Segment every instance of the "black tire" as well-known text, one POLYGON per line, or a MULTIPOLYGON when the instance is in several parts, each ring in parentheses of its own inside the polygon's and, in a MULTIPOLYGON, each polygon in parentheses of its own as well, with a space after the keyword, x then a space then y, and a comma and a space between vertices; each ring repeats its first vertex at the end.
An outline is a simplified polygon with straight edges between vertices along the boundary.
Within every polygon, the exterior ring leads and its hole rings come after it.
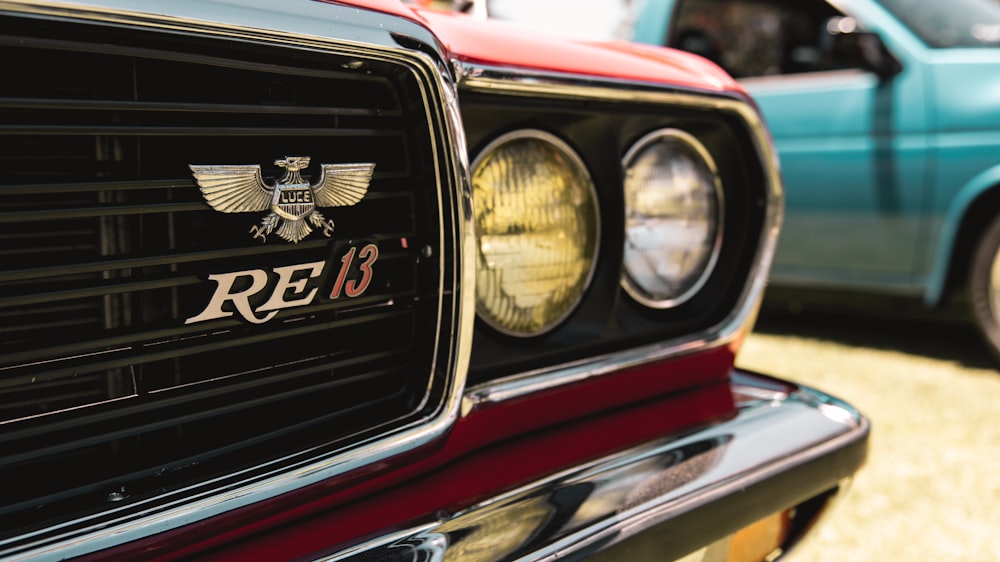
POLYGON ((979 329, 996 358, 1000 361, 1000 215, 997 215, 991 222, 978 241, 969 267, 967 287, 971 311, 979 329))

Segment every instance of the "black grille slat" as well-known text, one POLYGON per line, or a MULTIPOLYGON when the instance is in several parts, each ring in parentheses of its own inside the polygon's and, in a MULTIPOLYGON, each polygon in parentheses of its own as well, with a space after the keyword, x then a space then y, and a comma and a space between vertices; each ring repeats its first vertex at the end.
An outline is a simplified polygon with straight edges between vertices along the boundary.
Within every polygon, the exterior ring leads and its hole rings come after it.
MULTIPOLYGON (((0 271, 0 283, 28 279, 35 279, 107 271, 116 271, 165 265, 207 261, 228 256, 261 255, 280 253, 284 251, 281 247, 271 247, 269 248, 248 248, 234 249, 228 248, 224 251, 208 251, 186 254, 176 254, 169 256, 155 256, 93 262, 33 269, 0 271)), ((301 248, 325 247, 326 241, 304 241, 298 244, 301 248)), ((413 231, 401 231, 403 232, 383 234, 372 239, 384 238, 388 239, 411 235, 413 231)), ((6 239, 0 236, 0 240, 6 239)))
POLYGON ((148 280, 143 281, 114 283, 105 281, 100 286, 66 291, 58 291, 37 293, 0 298, 0 309, 10 307, 57 302, 66 300, 97 296, 114 295, 139 291, 179 287, 186 285, 194 285, 202 282, 199 278, 191 276, 148 280))
MULTIPOLYGON (((37 321, 32 324, 26 325, 22 324, 18 326, 18 331, 37 331, 54 328, 73 326, 87 326, 92 324, 84 319, 74 317, 70 317, 66 319, 56 319, 45 321, 37 321)), ((14 330, 10 328, 0 327, 0 335, 14 330)), ((7 318, 8 321, 12 319, 7 318)))
POLYGON ((0 353, 0 478, 20 484, 0 491, 0 538, 19 528, 44 527, 46 518, 100 512, 107 491, 128 487, 130 497, 147 498, 305 451, 332 451, 423 419, 443 400, 439 366, 452 328, 441 323, 443 277, 453 279, 445 253, 453 231, 437 178, 439 126, 425 109, 426 78, 397 59, 268 48, 247 53, 243 46, 220 42, 192 47, 189 35, 135 36, 125 29, 93 29, 91 34, 65 24, 0 16, 0 47, 8 73, 33 79, 0 82, 0 353), (319 228, 296 244, 271 232, 265 245, 250 233, 270 211, 225 214, 209 207, 191 173, 189 165, 260 165, 265 184, 272 190, 284 173, 275 160, 308 155, 313 163, 301 172, 305 182, 316 182, 320 164, 371 162, 377 166, 366 196, 352 207, 318 207, 333 232, 319 228), (251 296, 223 298, 219 316, 204 317, 222 283, 219 278, 234 279, 231 291, 255 290, 251 296), (67 466, 74 470, 58 479, 43 477, 67 466), (372 244, 379 253, 359 253, 372 244))
MULTIPOLYGON (((380 370, 313 385, 308 389, 297 389, 244 401, 237 404, 201 408, 196 413, 166 421, 156 419, 161 410, 177 409, 191 400, 185 397, 164 398, 143 403, 132 393, 104 399, 108 400, 127 399, 128 405, 121 407, 112 414, 108 412, 92 414, 55 427, 76 437, 72 442, 63 442, 57 445, 39 440, 51 432, 51 428, 30 428, 5 437, 2 462, 9 462, 13 459, 20 462, 56 452, 70 450, 79 446, 100 443, 109 439, 142 434, 158 428, 170 427, 182 422, 190 422, 214 417, 256 405, 277 403, 286 398, 305 395, 313 392, 349 386, 382 376, 380 370), (126 427, 116 422, 120 419, 130 419, 136 423, 126 427)), ((318 366, 289 373, 282 381, 267 380, 246 382, 239 386, 231 386, 211 392, 204 392, 199 395, 199 403, 203 404, 227 395, 242 393, 281 382, 303 377, 328 369, 333 363, 325 363, 318 366)), ((340 362, 343 366, 377 357, 389 358, 399 356, 399 351, 379 353, 340 362)))
MULTIPOLYGON (((199 68, 207 82, 218 84, 213 75, 221 69, 228 70, 235 76, 292 77, 312 86, 308 99, 295 100, 298 107, 352 107, 399 108, 401 102, 387 77, 361 73, 354 74, 332 71, 327 68, 307 68, 299 64, 270 64, 196 54, 173 53, 132 46, 117 46, 115 54, 109 54, 107 46, 33 36, 8 34, 0 36, 0 44, 9 55, 4 66, 14 76, 32 76, 35 80, 10 82, 0 96, 5 98, 66 99, 78 99, 88 93, 98 91, 107 99, 131 101, 137 83, 130 65, 138 60, 162 66, 147 74, 150 79, 162 82, 143 85, 156 102, 159 88, 172 94, 176 103, 178 97, 194 98, 207 96, 199 101, 231 107, 233 98, 244 98, 254 90, 238 79, 229 83, 231 87, 214 89, 190 87, 178 91, 178 78, 188 85, 197 84, 197 77, 190 72, 199 68), (342 96, 337 95, 336 85, 347 83, 350 92, 357 92, 360 86, 368 85, 367 89, 355 95, 357 104, 345 104, 342 96), (46 73, 35 72, 39 68, 49 69, 46 73), (337 80, 332 84, 325 83, 326 78, 337 80), (381 95, 371 95, 376 89, 381 95)), ((254 105, 281 105, 281 99, 270 96, 258 97, 254 105)))
MULTIPOLYGON (((7 523, 6 527, 12 529, 17 524, 23 524, 16 517, 21 510, 32 510, 44 516, 46 511, 58 514, 66 512, 60 503, 67 503, 64 494, 56 492, 43 496, 34 497, 27 501, 13 498, 6 498, 6 504, 0 507, 0 522, 7 523)), ((118 490, 121 481, 141 481, 147 471, 138 470, 119 474, 113 479, 91 481, 77 487, 81 494, 106 494, 108 490, 118 490)), ((203 463, 206 459, 205 455, 192 455, 187 457, 179 457, 171 460, 171 464, 158 471, 158 483, 168 483, 172 481, 171 473, 195 463, 203 463)), ((243 443, 237 444, 221 444, 212 448, 216 458, 232 454, 247 446, 243 443)), ((283 429, 274 437, 286 437, 317 425, 313 419, 283 429)), ((327 416, 324 421, 329 424, 354 413, 350 408, 327 416)), ((399 395, 388 395, 378 401, 374 406, 391 405, 393 401, 398 399, 399 395)), ((86 451, 89 455, 95 455, 94 451, 86 451)), ((360 410, 362 406, 355 408, 360 410)))
POLYGON ((69 210, 60 210, 0 213, 0 223, 13 224, 25 222, 52 221, 70 220, 74 219, 147 214, 156 214, 174 212, 204 211, 204 205, 196 203, 177 203, 170 205, 162 204, 154 208, 146 205, 136 206, 108 206, 93 208, 81 208, 69 210))
MULTIPOLYGON (((37 442, 31 442, 25 448, 24 441, 30 439, 38 439, 42 432, 29 430, 4 436, 5 449, 0 456, 0 463, 22 462, 114 439, 137 435, 183 423, 214 417, 240 410, 250 409, 257 405, 268 404, 314 392, 355 384, 380 377, 380 372, 372 371, 351 378, 328 381, 324 383, 286 391, 281 394, 273 394, 209 409, 201 409, 196 413, 179 418, 170 418, 142 424, 118 427, 113 431, 102 431, 96 434, 90 430, 91 426, 107 423, 108 416, 97 416, 92 420, 82 417, 61 429, 70 430, 78 436, 70 443, 64 442, 47 449, 39 447, 37 442), (15 452, 19 444, 27 450, 15 452)), ((303 371, 286 374, 283 381, 341 366, 401 355, 396 351, 382 352, 325 364, 303 371)), ((146 418, 152 417, 156 409, 167 409, 189 401, 186 397, 172 400, 164 399, 150 403, 120 408, 115 420, 131 413, 141 413, 146 418)), ((202 393, 198 398, 203 401, 207 401, 218 395, 239 393, 280 381, 268 380, 232 385, 219 391, 202 393)), ((128 398, 131 403, 136 401, 135 395, 124 394, 116 397, 106 397, 105 400, 128 398)))
MULTIPOLYGON (((0 458, 0 462, 19 467, 30 467, 38 463, 33 452, 40 451, 48 456, 65 457, 69 452, 99 445, 104 441, 84 435, 70 446, 66 445, 46 449, 32 448, 32 455, 0 458)), ((131 428, 123 429, 116 427, 101 434, 120 441, 141 432, 146 435, 155 433, 156 429, 168 430, 179 425, 191 424, 198 420, 173 418, 174 423, 151 423, 131 428)), ((340 418, 351 413, 342 410, 331 413, 324 413, 321 418, 298 422, 275 433, 275 436, 280 437, 309 426, 315 426, 317 421, 323 421, 340 418)), ((311 391, 305 393, 298 391, 284 395, 276 395, 272 397, 278 400, 319 393, 333 389, 339 391, 343 386, 358 383, 356 379, 343 384, 330 384, 323 386, 314 386, 311 391)), ((22 501, 20 497, 25 495, 22 489, 7 489, 2 496, 3 504, 7 504, 22 501)), ((211 447, 213 455, 220 455, 227 452, 226 448, 235 449, 234 445, 223 442, 211 447)), ((214 418, 224 415, 227 409, 205 410, 214 416, 200 415, 199 420, 204 422, 206 418, 214 418)), ((374 371, 365 375, 363 378, 379 380, 385 378, 385 372, 374 371)), ((246 403, 252 408, 265 400, 261 399, 246 403)), ((136 465, 128 468, 134 471, 140 467, 136 465)), ((169 439, 175 444, 183 440, 169 439)), ((166 459, 157 459, 159 463, 167 462, 166 459)), ((393 398, 392 393, 387 393, 386 398, 393 398)), ((363 408, 363 404, 357 404, 355 408, 363 408)), ((55 487, 50 480, 47 486, 55 487)), ((0 514, 6 511, 0 506, 0 514)), ((384 398, 380 398, 375 402, 381 402, 384 398)), ((267 400, 268 404, 276 400, 267 400)), ((186 455, 177 459, 186 459, 186 455)), ((67 475, 68 479, 74 475, 67 475)), ((172 463, 178 460, 171 459, 172 463)))
MULTIPOLYGON (((135 346, 124 347, 117 349, 113 359, 99 360, 89 357, 82 361, 50 369, 47 362, 44 369, 31 369, 29 373, 20 376, 33 381, 45 381, 87 373, 91 371, 107 370, 182 357, 188 357, 198 353, 212 352, 264 343, 277 339, 301 336, 328 331, 335 328, 356 325, 363 321, 369 322, 380 319, 380 314, 360 319, 354 318, 334 323, 312 324, 306 327, 254 335, 232 340, 195 344, 181 340, 174 342, 157 342, 150 349, 157 350, 169 347, 170 343, 180 344, 175 349, 160 351, 145 351, 135 346)), ((8 383, 15 377, 2 374, 10 369, 0 370, 0 382, 8 383)))
POLYGON ((144 182, 134 181, 91 183, 39 184, 13 185, 0 185, 0 197, 15 195, 40 194, 55 194, 102 191, 108 193, 120 191, 161 190, 177 188, 188 188, 192 185, 190 180, 165 180, 161 181, 148 181, 144 182))
POLYGON ((227 137, 267 135, 281 137, 387 137, 385 131, 375 130, 361 130, 345 131, 341 129, 329 128, 289 128, 211 127, 123 126, 119 127, 107 126, 39 126, 25 127, 0 125, 0 134, 7 135, 40 136, 70 136, 77 135, 90 137, 95 135, 108 136, 210 136, 227 137))
POLYGON ((209 106, 193 103, 182 104, 172 103, 104 101, 100 100, 76 100, 72 99, 54 100, 21 99, 13 98, 0 98, 0 109, 24 109, 45 111, 58 110, 142 111, 193 113, 233 113, 242 114, 248 112, 288 115, 357 116, 378 116, 385 117, 402 115, 398 109, 340 108, 330 107, 268 106, 257 105, 215 104, 209 106))

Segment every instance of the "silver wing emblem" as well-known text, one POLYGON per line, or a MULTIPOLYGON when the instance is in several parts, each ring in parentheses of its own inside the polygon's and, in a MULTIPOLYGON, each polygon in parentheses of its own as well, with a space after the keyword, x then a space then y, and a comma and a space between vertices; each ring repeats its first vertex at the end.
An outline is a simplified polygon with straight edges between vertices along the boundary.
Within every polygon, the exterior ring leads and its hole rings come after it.
POLYGON ((263 179, 260 165, 188 165, 207 203, 218 212, 233 213, 271 211, 262 220, 260 225, 251 226, 250 234, 264 242, 268 234, 274 232, 283 239, 296 243, 310 234, 314 227, 321 228, 325 236, 330 237, 334 228, 334 221, 326 219, 316 207, 352 206, 362 200, 366 194, 375 167, 375 163, 322 164, 318 182, 311 185, 301 177, 300 171, 309 165, 310 157, 287 157, 276 161, 274 165, 285 168, 285 175, 273 186, 268 186, 263 179))

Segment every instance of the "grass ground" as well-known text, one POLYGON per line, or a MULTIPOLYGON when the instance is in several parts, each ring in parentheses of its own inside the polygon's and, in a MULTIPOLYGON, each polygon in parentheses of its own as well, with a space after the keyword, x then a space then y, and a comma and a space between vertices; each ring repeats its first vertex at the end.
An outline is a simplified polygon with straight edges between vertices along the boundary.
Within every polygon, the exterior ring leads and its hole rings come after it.
POLYGON ((873 426, 869 459, 847 495, 793 559, 799 561, 1000 561, 1000 375, 974 331, 963 325, 852 317, 764 314, 736 360, 739 366, 810 385, 846 400, 871 418, 873 426))

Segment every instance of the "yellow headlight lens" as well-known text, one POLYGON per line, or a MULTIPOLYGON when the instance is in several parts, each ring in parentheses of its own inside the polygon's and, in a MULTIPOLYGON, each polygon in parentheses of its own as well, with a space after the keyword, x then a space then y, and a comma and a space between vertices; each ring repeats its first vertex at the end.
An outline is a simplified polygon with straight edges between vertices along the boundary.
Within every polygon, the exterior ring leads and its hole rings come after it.
POLYGON ((495 329, 511 335, 530 336, 550 330, 568 316, 580 301, 590 280, 596 260, 599 222, 595 188, 582 161, 563 141, 543 131, 520 130, 501 136, 487 146, 473 163, 472 180, 478 253, 477 307, 480 317, 495 329))
POLYGON ((692 135, 676 129, 662 129, 643 137, 629 150, 624 159, 626 219, 623 286, 632 297, 646 306, 663 309, 679 305, 693 296, 707 280, 717 259, 722 239, 723 199, 720 178, 713 160, 702 144, 692 135))

